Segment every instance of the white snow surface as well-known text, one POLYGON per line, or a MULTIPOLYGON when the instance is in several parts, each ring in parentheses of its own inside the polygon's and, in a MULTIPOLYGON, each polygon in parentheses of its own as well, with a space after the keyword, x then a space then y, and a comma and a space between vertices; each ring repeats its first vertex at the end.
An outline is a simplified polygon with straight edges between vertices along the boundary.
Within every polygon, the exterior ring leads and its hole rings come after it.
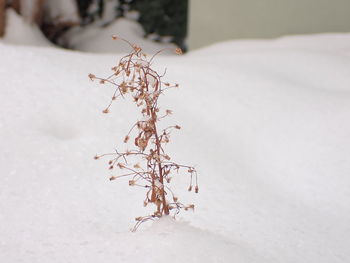
POLYGON ((242 41, 222 43, 178 57, 162 56, 158 58, 156 66, 160 71, 167 67, 167 81, 180 83, 180 89, 169 90, 162 98, 162 108, 172 109, 175 113, 167 122, 182 125, 182 130, 174 134, 168 148, 169 155, 178 162, 196 165, 199 173, 200 193, 196 195, 186 191, 188 178, 181 174, 174 176, 173 189, 183 203, 196 203, 195 212, 182 212, 176 221, 169 218, 143 224, 136 233, 129 232, 134 217, 149 213, 142 205, 144 194, 142 189, 129 187, 126 178, 110 182, 105 160, 93 160, 94 154, 125 148, 122 140, 137 116, 132 104, 119 100, 113 106, 110 114, 104 115, 100 111, 107 105, 113 89, 88 81, 87 73, 106 76, 120 55, 89 54, 52 48, 12 46, 0 43, 0 104, 2 108, 0 115, 1 170, 0 187, 0 262, 8 263, 65 262, 83 263, 110 262, 223 262, 267 263, 276 262, 290 263, 301 262, 329 263, 350 262, 350 122, 350 34, 293 37, 267 41, 242 41))

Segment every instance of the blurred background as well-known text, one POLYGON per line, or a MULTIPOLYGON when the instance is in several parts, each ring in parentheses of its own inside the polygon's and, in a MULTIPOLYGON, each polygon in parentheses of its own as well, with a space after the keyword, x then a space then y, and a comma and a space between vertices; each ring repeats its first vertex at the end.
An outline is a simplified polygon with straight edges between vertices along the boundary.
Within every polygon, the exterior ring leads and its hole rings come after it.
POLYGON ((185 50, 197 49, 214 43, 232 39, 263 38, 273 38, 286 35, 339 32, 350 32, 350 0, 248 0, 219 0, 215 1, 205 0, 75 0, 0 0, 0 37, 2 41, 17 44, 51 44, 67 48, 93 52, 111 52, 118 51, 119 47, 114 44, 107 45, 102 43, 112 34, 116 34, 147 47, 155 47, 150 43, 160 43, 154 48, 178 46, 185 50))

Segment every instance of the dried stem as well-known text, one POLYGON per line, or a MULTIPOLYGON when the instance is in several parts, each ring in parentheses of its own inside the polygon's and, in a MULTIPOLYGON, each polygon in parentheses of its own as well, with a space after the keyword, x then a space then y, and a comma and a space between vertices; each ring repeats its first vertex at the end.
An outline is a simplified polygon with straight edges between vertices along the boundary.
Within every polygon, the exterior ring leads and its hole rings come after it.
MULTIPOLYGON (((151 215, 136 218, 137 223, 134 228, 135 231, 142 222, 168 215, 174 209, 174 217, 182 209, 193 209, 195 205, 182 205, 174 195, 169 186, 171 180, 170 173, 184 169, 190 176, 190 184, 188 190, 192 191, 193 175, 195 175, 195 192, 198 193, 197 174, 196 170, 193 166, 181 165, 171 161, 170 156, 165 153, 163 145, 170 142, 170 132, 174 129, 180 129, 181 127, 177 125, 170 126, 159 131, 157 123, 162 119, 172 114, 172 111, 167 109, 163 114, 158 106, 158 100, 160 96, 166 89, 178 87, 178 84, 172 84, 162 81, 166 71, 161 76, 150 66, 157 55, 164 50, 158 51, 149 59, 139 46, 135 45, 124 39, 113 36, 114 40, 120 39, 131 47, 130 53, 121 58, 115 67, 112 68, 113 73, 106 78, 97 77, 89 73, 89 77, 92 81, 97 80, 102 84, 110 84, 115 88, 109 104, 102 112, 108 114, 113 103, 117 98, 124 98, 131 97, 136 106, 140 108, 142 119, 136 122, 130 129, 124 139, 124 143, 130 143, 130 136, 136 149, 119 152, 97 155, 93 158, 98 159, 105 157, 110 157, 108 164, 109 169, 113 170, 117 168, 122 171, 118 174, 111 176, 109 180, 113 180, 123 177, 130 177, 129 186, 139 186, 148 189, 146 193, 145 206, 152 202, 156 207, 156 211, 151 215), (169 191, 172 197, 171 202, 166 198, 169 191), (144 184, 136 183, 141 180, 144 184)), ((175 49, 176 54, 182 54, 181 49, 175 49)))

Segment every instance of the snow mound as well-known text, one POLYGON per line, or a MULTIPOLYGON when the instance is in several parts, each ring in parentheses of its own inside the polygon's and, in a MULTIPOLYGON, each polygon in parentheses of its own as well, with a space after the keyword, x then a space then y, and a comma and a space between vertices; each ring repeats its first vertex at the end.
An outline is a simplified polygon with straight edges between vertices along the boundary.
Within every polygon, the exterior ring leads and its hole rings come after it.
POLYGON ((6 30, 4 38, 0 38, 0 42, 11 44, 19 45, 40 46, 53 46, 45 37, 40 30, 36 25, 31 25, 24 21, 23 17, 19 16, 14 10, 8 8, 6 15, 6 30))
MULTIPOLYGON (((110 114, 101 113, 112 95, 113 90, 88 80, 88 73, 106 77, 117 60, 117 56, 84 53, 54 49, 14 46, 0 44, 0 75, 2 86, 0 92, 0 141, 2 153, 0 161, 0 262, 85 262, 200 262, 293 263, 297 262, 346 263, 350 261, 350 176, 350 57, 345 44, 341 44, 340 37, 311 36, 298 39, 286 37, 277 49, 275 41, 261 43, 253 41, 243 50, 240 42, 224 43, 181 56, 159 56, 153 65, 162 72, 167 67, 166 81, 180 83, 180 89, 169 90, 161 99, 161 107, 173 110, 174 114, 168 122, 182 125, 181 133, 173 135, 167 150, 174 161, 196 165, 199 173, 200 193, 195 196, 187 191, 188 178, 177 174, 173 179, 173 188, 180 201, 197 205, 195 212, 182 212, 175 223, 166 219, 142 224, 136 233, 129 233, 135 218, 149 213, 142 205, 144 192, 128 186, 127 179, 110 182, 105 160, 93 161, 94 154, 113 151, 115 147, 124 149, 123 139, 136 117, 135 107, 122 100, 113 105, 110 114), (328 44, 327 50, 322 48, 318 41, 328 44)), ((343 43, 350 43, 349 36, 344 34, 343 43)))
POLYGON ((113 34, 124 38, 133 44, 136 44, 140 46, 146 51, 150 53, 154 53, 164 48, 170 48, 173 50, 177 47, 170 43, 158 43, 148 39, 143 38, 144 32, 140 24, 134 21, 124 18, 120 18, 102 29, 100 25, 90 25, 89 27, 81 28, 76 28, 70 31, 67 36, 69 40, 70 44, 73 48, 81 51, 99 53, 115 53, 130 52, 130 47, 126 44, 119 41, 114 41, 110 38, 113 34))
POLYGON ((122 245, 118 249, 123 252, 123 256, 119 260, 122 262, 127 262, 131 259, 137 262, 154 262, 156 263, 167 262, 225 262, 229 259, 235 262, 261 262, 261 257, 257 256, 252 250, 242 244, 234 243, 228 239, 210 232, 193 227, 186 223, 181 222, 177 222, 170 218, 165 218, 156 222, 148 229, 139 233, 135 233, 131 235, 123 235, 120 237, 122 245))

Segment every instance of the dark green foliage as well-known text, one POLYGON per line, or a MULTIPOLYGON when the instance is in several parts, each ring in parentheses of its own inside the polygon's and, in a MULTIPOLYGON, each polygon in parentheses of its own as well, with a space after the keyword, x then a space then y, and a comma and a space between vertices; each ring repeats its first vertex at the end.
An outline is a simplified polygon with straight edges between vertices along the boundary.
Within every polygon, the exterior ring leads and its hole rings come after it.
POLYGON ((128 10, 134 10, 139 12, 139 21, 145 31, 146 36, 154 33, 160 36, 172 36, 172 42, 176 44, 184 50, 186 49, 185 40, 187 33, 188 0, 150 0, 146 1, 140 0, 122 0, 120 2, 119 15, 128 10))
POLYGON ((54 43, 67 47, 68 45, 62 37, 67 31, 76 26, 86 26, 96 21, 101 26, 105 26, 113 22, 116 18, 125 16, 128 11, 137 11, 139 15, 138 20, 145 32, 145 37, 154 34, 155 41, 161 41, 164 36, 170 37, 170 41, 176 44, 184 51, 186 51, 185 39, 187 35, 187 22, 188 0, 102 0, 76 0, 79 15, 81 19, 78 23, 69 21, 61 21, 58 19, 47 16, 43 10, 44 21, 40 26, 45 35, 54 43), (107 1, 111 1, 117 6, 115 12, 115 17, 109 17, 107 22, 103 16, 107 1))
POLYGON ((79 13, 80 16, 82 20, 82 24, 88 24, 94 21, 96 17, 97 16, 101 18, 104 10, 104 0, 76 0, 79 13), (97 10, 93 12, 89 12, 89 10, 90 6, 95 2, 97 2, 98 8, 97 10))

